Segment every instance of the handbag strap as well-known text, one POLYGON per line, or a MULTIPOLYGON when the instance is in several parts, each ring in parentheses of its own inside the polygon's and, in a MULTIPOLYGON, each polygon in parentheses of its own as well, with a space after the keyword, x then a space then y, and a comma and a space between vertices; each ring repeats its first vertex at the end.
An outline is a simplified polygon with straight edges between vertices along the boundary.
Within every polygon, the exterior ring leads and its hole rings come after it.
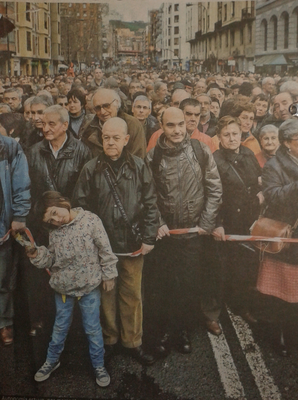
POLYGON ((120 199, 117 192, 113 182, 109 173, 108 168, 104 169, 103 173, 108 184, 115 201, 124 220, 127 225, 132 229, 132 227, 128 219, 127 215, 120 199))
POLYGON ((238 178, 245 188, 246 192, 247 190, 246 186, 243 180, 237 171, 231 163, 229 163, 230 166, 238 178))

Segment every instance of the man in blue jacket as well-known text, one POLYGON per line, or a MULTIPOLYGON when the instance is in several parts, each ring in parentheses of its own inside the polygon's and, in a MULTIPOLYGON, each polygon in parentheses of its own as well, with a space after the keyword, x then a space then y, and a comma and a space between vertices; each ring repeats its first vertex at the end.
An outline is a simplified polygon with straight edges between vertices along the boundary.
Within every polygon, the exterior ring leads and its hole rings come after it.
POLYGON ((15 268, 13 260, 12 247, 11 239, 4 238, 10 228, 14 231, 18 231, 25 228, 26 217, 30 209, 30 183, 27 160, 20 146, 14 139, 0 135, 0 337, 5 346, 13 343, 13 315, 14 315, 12 294, 14 287, 15 268))

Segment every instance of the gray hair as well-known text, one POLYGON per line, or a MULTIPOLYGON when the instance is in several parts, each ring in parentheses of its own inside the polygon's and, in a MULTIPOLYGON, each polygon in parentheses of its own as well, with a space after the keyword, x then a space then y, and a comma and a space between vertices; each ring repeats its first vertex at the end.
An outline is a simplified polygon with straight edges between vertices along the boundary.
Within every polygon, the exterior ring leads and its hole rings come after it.
POLYGON ((59 114, 61 123, 68 122, 69 124, 69 115, 67 110, 63 107, 59 105, 52 105, 44 110, 43 113, 45 115, 50 113, 54 113, 59 114))
POLYGON ((155 83, 154 86, 154 92, 157 92, 161 87, 162 86, 167 84, 161 81, 159 81, 155 83))
POLYGON ((289 141, 293 139, 293 137, 298 135, 298 120, 294 118, 293 119, 289 119, 285 121, 280 125, 279 130, 279 139, 281 143, 286 142, 284 141, 289 141))
POLYGON ((274 82, 275 83, 274 79, 271 77, 265 77, 262 81, 262 86, 266 84, 268 81, 272 79, 274 82))
POLYGON ((42 95, 41 96, 37 96, 33 97, 32 101, 31 102, 31 106, 37 104, 42 104, 46 106, 47 107, 53 106, 53 99, 42 95))
POLYGON ((148 102, 150 110, 151 110, 151 102, 149 98, 143 95, 140 95, 136 97, 133 103, 133 107, 134 107, 137 101, 144 101, 148 102))
POLYGON ((208 94, 204 93, 200 93, 200 94, 195 96, 196 99, 198 100, 199 97, 203 97, 203 96, 208 98, 209 100, 209 104, 213 103, 212 102, 212 99, 211 98, 208 94))
POLYGON ((19 99, 22 99, 22 94, 16 87, 13 87, 9 88, 4 91, 4 96, 7 93, 11 93, 16 92, 18 95, 19 99))
POLYGON ((263 126, 260 131, 259 135, 259 139, 261 139, 265 134, 270 133, 274 133, 278 135, 279 131, 277 127, 276 126, 272 124, 268 124, 268 125, 263 126))
POLYGON ((29 97, 29 98, 25 100, 24 105, 24 107, 29 106, 31 106, 33 99, 37 96, 31 96, 33 97, 29 97))
POLYGON ((280 92, 287 92, 291 94, 293 97, 293 95, 296 96, 298 95, 298 82, 297 82, 290 80, 291 81, 284 82, 280 87, 280 92))
POLYGON ((12 111, 9 105, 5 103, 0 103, 0 108, 6 108, 8 112, 8 113, 12 112, 12 111))
POLYGON ((113 93, 115 98, 117 102, 117 110, 118 112, 121 106, 121 99, 119 95, 115 90, 111 89, 103 88, 99 88, 99 89, 95 91, 92 98, 92 103, 93 101, 93 99, 96 94, 98 94, 103 91, 109 91, 113 93))

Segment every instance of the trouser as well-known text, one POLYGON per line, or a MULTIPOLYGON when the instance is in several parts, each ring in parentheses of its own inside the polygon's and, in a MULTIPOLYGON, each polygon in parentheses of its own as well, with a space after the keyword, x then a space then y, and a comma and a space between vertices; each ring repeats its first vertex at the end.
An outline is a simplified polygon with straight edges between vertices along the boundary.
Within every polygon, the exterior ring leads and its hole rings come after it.
MULTIPOLYGON (((104 349, 102 331, 99 318, 100 318, 100 290, 97 288, 90 293, 81 297, 78 301, 82 316, 83 327, 88 339, 89 345, 89 352, 93 368, 104 366, 104 349)), ((47 361, 51 363, 57 362, 64 348, 65 341, 73 318, 73 310, 76 298, 75 297, 67 296, 64 304, 61 294, 55 293, 56 314, 51 341, 48 348, 47 357, 47 361)))
POLYGON ((13 323, 14 310, 13 303, 13 291, 15 287, 16 279, 16 266, 13 257, 12 244, 12 240, 10 239, 3 243, 0 247, 0 329, 6 326, 11 326, 13 323))
POLYGON ((224 252, 223 250, 225 269, 224 273, 225 299, 228 304, 236 314, 244 314, 250 310, 252 303, 252 289, 255 288, 258 268, 258 252, 233 242, 228 242, 223 244, 224 246, 224 252))
POLYGON ((157 312, 158 324, 161 331, 169 328, 178 331, 191 328, 194 320, 194 313, 196 304, 201 300, 201 308, 204 315, 207 319, 215 320, 219 317, 220 311, 220 305, 213 295, 214 291, 202 290, 202 283, 206 284, 206 278, 208 275, 204 274, 206 266, 206 259, 204 254, 206 243, 206 239, 199 236, 191 238, 178 240, 170 237, 163 238, 159 246, 159 250, 162 254, 164 262, 159 269, 159 273, 156 279, 158 286, 158 298, 159 306, 157 312))
POLYGON ((104 339, 105 344, 112 345, 118 342, 120 337, 123 346, 129 348, 139 347, 142 343, 142 326, 143 318, 141 288, 143 261, 143 255, 136 257, 120 257, 117 264, 118 274, 117 282, 113 290, 107 292, 102 290, 102 323, 104 339))

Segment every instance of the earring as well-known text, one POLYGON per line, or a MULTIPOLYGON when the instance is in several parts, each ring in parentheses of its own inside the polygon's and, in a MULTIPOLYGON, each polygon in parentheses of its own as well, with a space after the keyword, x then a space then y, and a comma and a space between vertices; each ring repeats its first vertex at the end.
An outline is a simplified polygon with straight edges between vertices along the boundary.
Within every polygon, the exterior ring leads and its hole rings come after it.
POLYGON ((291 150, 292 149, 288 148, 288 152, 291 152, 291 150))

